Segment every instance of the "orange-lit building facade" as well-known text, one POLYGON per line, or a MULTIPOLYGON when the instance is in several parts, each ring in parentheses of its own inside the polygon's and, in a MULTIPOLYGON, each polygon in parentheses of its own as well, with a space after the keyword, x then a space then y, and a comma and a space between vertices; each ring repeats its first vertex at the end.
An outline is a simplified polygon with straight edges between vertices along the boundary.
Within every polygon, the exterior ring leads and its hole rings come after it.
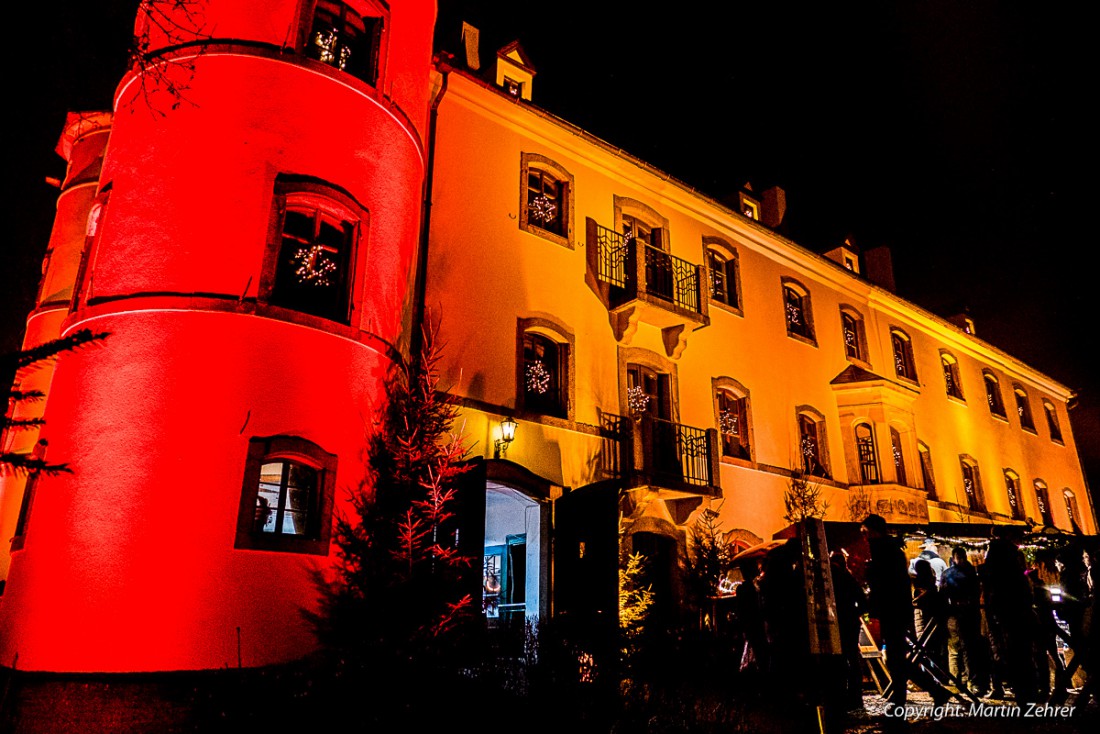
POLYGON ((785 527, 783 498, 795 470, 823 488, 829 519, 848 520, 862 507, 898 523, 1027 523, 1095 534, 1096 524, 1066 410, 1073 391, 977 338, 972 325, 939 318, 894 295, 885 250, 811 252, 782 236, 783 191, 746 189, 737 202, 718 203, 537 107, 536 72, 520 44, 479 49, 476 28, 465 28, 465 54, 432 56, 435 2, 276 0, 258 14, 227 0, 208 0, 202 20, 178 19, 166 34, 138 19, 154 65, 121 79, 113 113, 72 115, 57 149, 69 163, 36 309, 28 319, 27 346, 84 328, 111 333, 103 349, 67 353, 39 380, 48 390, 42 433, 19 437, 21 447, 70 464, 72 474, 1 480, 0 527, 13 541, 3 560, 7 583, 0 601, 0 664, 28 670, 121 672, 254 666, 294 659, 315 644, 300 611, 317 605, 312 573, 332 562, 331 520, 363 475, 362 450, 384 372, 425 312, 442 319, 446 382, 462 403, 461 421, 484 493, 485 613, 491 626, 575 610, 615 613, 614 566, 621 545, 675 565, 698 513, 711 509, 729 539, 747 548, 785 527), (516 421, 514 440, 502 442, 501 423, 516 421))

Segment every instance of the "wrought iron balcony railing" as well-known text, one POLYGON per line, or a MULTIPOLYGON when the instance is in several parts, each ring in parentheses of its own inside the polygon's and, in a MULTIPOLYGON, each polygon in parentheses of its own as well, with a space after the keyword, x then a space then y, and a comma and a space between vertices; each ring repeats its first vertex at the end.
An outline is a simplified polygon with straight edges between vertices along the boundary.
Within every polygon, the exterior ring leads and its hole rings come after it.
POLYGON ((623 302, 637 297, 641 293, 660 299, 688 312, 701 313, 700 282, 700 267, 653 246, 600 225, 595 225, 598 267, 597 272, 599 279, 620 290, 617 300, 623 302))
POLYGON ((716 429, 703 429, 648 416, 637 419, 604 414, 602 421, 608 441, 619 446, 605 446, 602 468, 607 476, 621 476, 636 484, 647 484, 672 489, 693 489, 707 494, 714 493, 718 486, 718 460, 719 438, 716 429))

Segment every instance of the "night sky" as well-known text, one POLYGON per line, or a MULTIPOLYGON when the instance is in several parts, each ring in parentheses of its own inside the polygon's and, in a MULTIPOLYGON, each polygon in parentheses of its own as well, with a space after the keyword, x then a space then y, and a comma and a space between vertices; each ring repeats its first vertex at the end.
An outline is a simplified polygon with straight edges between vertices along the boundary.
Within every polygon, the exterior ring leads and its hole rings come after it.
MULTIPOLYGON (((632 2, 441 0, 437 43, 458 50, 458 21, 465 19, 482 29, 482 59, 517 38, 537 68, 533 102, 703 192, 720 199, 750 181, 757 191, 776 184, 787 191, 789 238, 820 253, 850 237, 859 247, 891 246, 898 294, 941 316, 968 310, 979 336, 1079 392, 1070 420, 1089 476, 1100 477, 1100 374, 1089 351, 1099 334, 1092 261, 1095 184, 1089 161, 1095 160, 1089 90, 1096 88, 1083 34, 1088 25, 1069 4, 1024 5, 976 0, 882 0, 842 3, 728 2, 680 16, 632 2)), ((9 104, 5 186, 14 234, 0 250, 0 352, 16 349, 34 296, 57 193, 43 179, 63 176, 63 161, 53 151, 67 110, 106 109, 123 70, 136 0, 89 3, 64 0, 49 6, 54 25, 19 29, 9 56, 9 104)))

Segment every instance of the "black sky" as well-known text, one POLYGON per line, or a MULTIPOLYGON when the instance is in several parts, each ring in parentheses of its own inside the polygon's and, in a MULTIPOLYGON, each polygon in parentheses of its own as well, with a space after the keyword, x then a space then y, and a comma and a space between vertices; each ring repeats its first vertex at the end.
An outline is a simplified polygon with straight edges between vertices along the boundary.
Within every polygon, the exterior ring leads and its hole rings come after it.
MULTIPOLYGON (((980 336, 1080 393, 1071 420, 1089 476, 1100 477, 1100 373, 1091 354, 1098 335, 1092 245, 1095 151, 1089 100, 1095 87, 1084 18, 1068 4, 1013 4, 988 0, 883 0, 807 4, 772 0, 683 5, 687 13, 671 14, 675 6, 570 0, 542 3, 496 0, 441 0, 437 43, 458 48, 458 20, 467 19, 483 31, 483 56, 518 38, 537 69, 535 103, 718 199, 750 180, 757 189, 777 183, 787 191, 789 236, 810 249, 824 252, 850 236, 860 247, 891 246, 899 294, 942 316, 968 309, 980 336)), ((50 6, 53 25, 13 33, 11 92, 5 185, 14 231, 0 258, 0 350, 15 349, 32 300, 57 196, 43 178, 63 174, 63 162, 52 152, 68 109, 106 109, 124 65, 135 0, 93 3, 66 0, 50 6)))

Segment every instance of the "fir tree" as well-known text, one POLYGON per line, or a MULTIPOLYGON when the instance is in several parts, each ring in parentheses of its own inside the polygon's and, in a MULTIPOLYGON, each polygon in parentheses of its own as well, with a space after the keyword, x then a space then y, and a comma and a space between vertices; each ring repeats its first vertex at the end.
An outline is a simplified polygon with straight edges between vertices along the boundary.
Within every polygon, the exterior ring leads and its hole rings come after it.
POLYGON ((726 542, 725 536, 721 533, 718 513, 710 509, 704 509, 698 516, 690 529, 688 539, 688 551, 684 566, 687 588, 693 605, 699 614, 700 629, 710 625, 703 623, 710 611, 710 600, 719 595, 719 585, 731 567, 736 548, 726 542))
POLYGON ((335 578, 322 583, 322 614, 314 619, 320 638, 346 662, 358 665, 392 664, 391 672, 422 670, 445 663, 463 619, 473 613, 475 600, 461 589, 461 577, 474 559, 459 554, 455 508, 458 477, 467 470, 464 438, 454 430, 458 409, 452 396, 439 387, 438 365, 442 354, 436 329, 429 321, 411 359, 395 362, 384 386, 388 401, 380 410, 367 445, 367 476, 351 493, 352 516, 337 515, 335 541, 339 552, 335 578))
POLYGON ((784 497, 785 514, 784 519, 790 523, 795 524, 807 518, 814 518, 823 519, 828 509, 828 504, 822 496, 821 486, 810 481, 807 473, 803 470, 793 470, 784 497))
MULTIPOLYGON (((45 342, 38 346, 5 355, 0 358, 0 378, 11 380, 6 411, 0 419, 0 435, 7 435, 9 431, 19 431, 39 428, 45 424, 41 417, 15 418, 18 406, 41 402, 46 396, 40 389, 22 390, 20 384, 31 372, 53 362, 64 353, 76 350, 88 345, 102 342, 109 334, 105 332, 97 333, 84 328, 67 336, 45 342)), ((45 459, 28 454, 3 450, 0 454, 0 474, 12 473, 22 475, 42 473, 49 475, 71 472, 66 463, 49 463, 45 459)))

